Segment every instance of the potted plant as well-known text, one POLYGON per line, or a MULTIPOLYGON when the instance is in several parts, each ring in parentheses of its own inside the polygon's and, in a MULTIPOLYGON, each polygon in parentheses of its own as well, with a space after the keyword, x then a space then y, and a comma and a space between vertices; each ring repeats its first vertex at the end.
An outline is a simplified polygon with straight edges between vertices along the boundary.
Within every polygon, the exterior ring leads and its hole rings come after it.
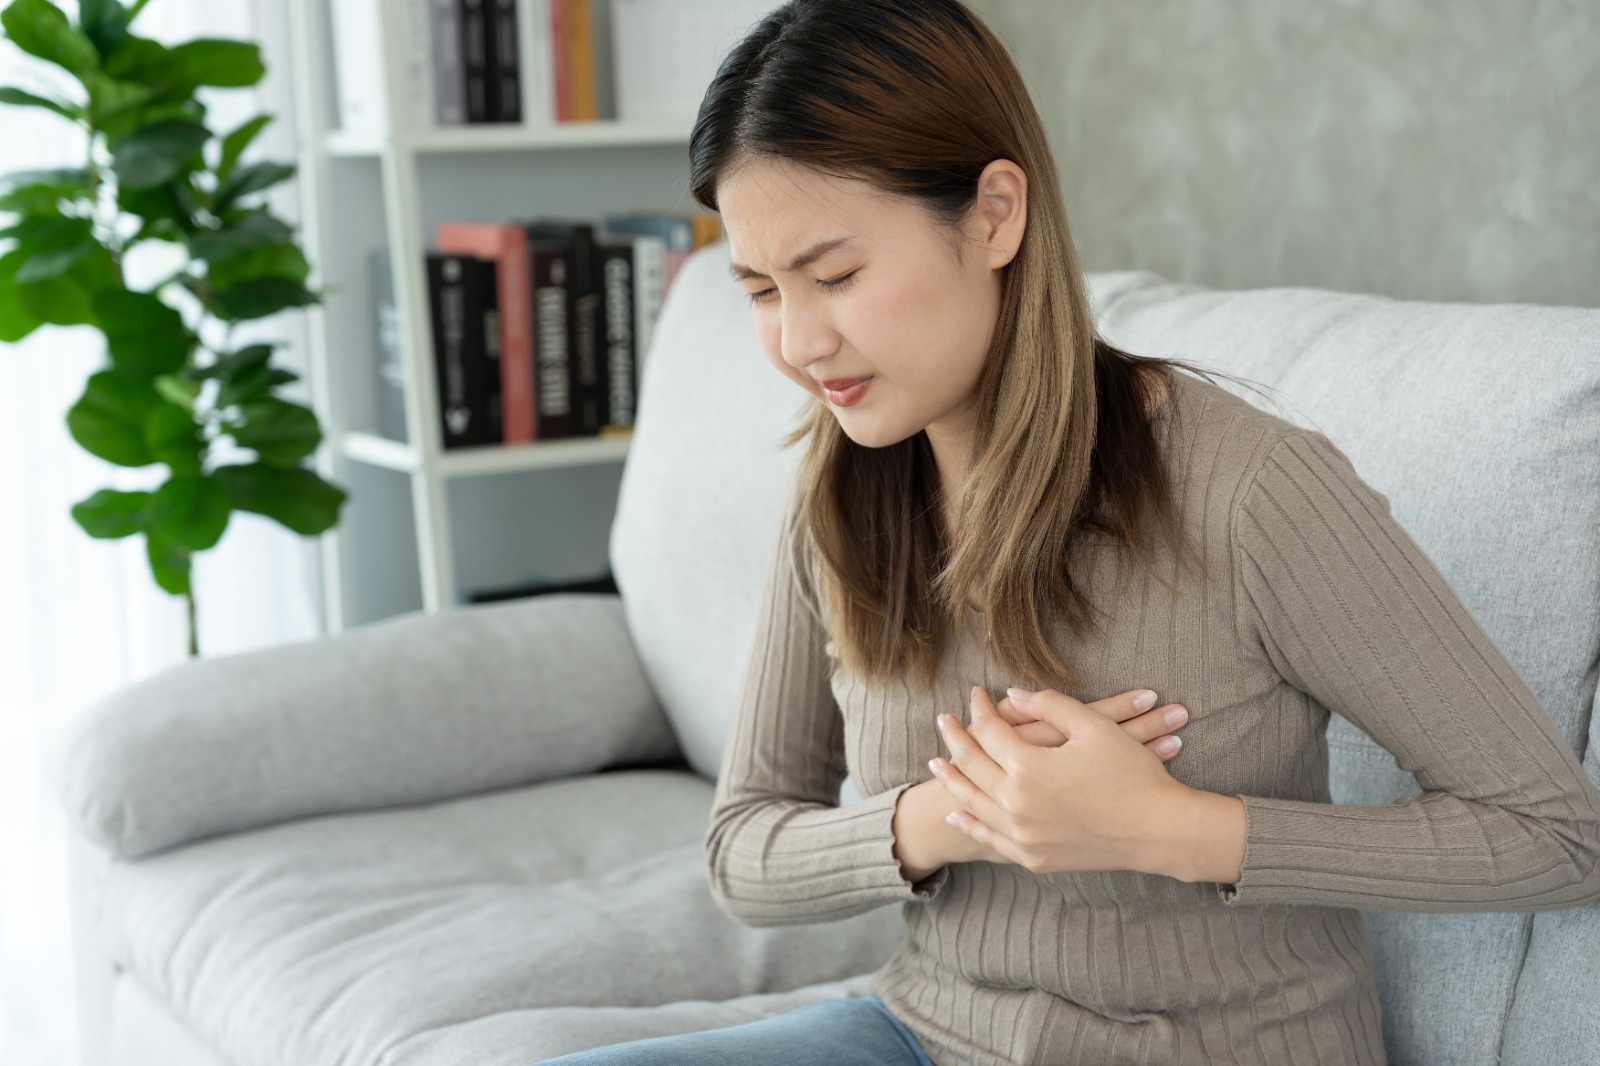
POLYGON ((87 452, 124 467, 166 466, 166 480, 150 492, 102 489, 71 507, 74 520, 93 538, 143 536, 155 582, 187 603, 190 656, 199 656, 191 565, 194 554, 219 542, 235 509, 260 513, 303 535, 318 535, 335 525, 346 494, 306 465, 323 438, 313 410, 273 394, 298 376, 271 363, 277 343, 232 344, 235 325, 319 302, 326 291, 306 288, 309 266, 288 225, 256 198, 295 173, 293 164, 241 161, 241 156, 273 116, 262 114, 219 136, 208 127, 199 87, 240 88, 256 84, 266 72, 255 43, 203 38, 170 47, 135 34, 132 23, 148 1, 80 0, 75 24, 49 0, 13 0, 0 14, 4 34, 23 52, 71 73, 82 92, 49 95, 0 86, 0 103, 50 110, 88 133, 84 166, 0 175, 0 239, 0 342, 16 342, 43 325, 93 327, 104 335, 107 358, 65 417, 71 435, 87 452), (122 266, 131 249, 162 241, 175 270, 144 292, 127 287, 122 266), (243 448, 255 458, 224 463, 220 454, 243 448))

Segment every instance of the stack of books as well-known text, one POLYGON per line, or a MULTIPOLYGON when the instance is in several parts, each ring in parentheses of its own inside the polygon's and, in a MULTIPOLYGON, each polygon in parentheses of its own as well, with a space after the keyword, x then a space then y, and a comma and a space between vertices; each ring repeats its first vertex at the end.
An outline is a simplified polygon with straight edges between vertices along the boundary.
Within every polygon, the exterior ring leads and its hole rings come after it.
POLYGON ((398 38, 408 121, 415 128, 490 123, 548 124, 603 119, 678 119, 695 114, 699 101, 727 51, 777 0, 331 0, 341 129, 379 134, 387 128, 382 71, 382 3, 394 3, 403 31, 398 38))
MULTIPOLYGON (((644 362, 664 299, 688 255, 721 237, 720 219, 705 213, 625 212, 599 219, 544 218, 505 222, 441 222, 426 260, 431 346, 438 391, 443 448, 631 434, 644 362)), ((406 441, 398 324, 387 249, 371 255, 379 342, 377 432, 393 439, 406 441)))

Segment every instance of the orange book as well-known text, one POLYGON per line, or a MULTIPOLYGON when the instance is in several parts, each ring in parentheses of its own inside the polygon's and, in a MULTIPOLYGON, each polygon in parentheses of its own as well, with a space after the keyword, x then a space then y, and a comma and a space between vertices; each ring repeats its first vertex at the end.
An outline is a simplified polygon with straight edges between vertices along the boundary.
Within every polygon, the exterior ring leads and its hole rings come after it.
POLYGON ((598 105, 594 46, 592 0, 564 0, 568 8, 567 28, 568 32, 568 69, 571 75, 572 118, 579 121, 592 121, 598 118, 598 105))

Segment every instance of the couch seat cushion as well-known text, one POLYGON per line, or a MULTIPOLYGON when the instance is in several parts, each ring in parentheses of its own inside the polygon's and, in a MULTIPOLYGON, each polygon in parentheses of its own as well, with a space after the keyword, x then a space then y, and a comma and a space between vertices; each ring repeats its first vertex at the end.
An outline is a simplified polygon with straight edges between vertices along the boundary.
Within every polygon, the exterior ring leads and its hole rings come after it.
POLYGON ((608 772, 432 804, 309 819, 207 840, 135 861, 114 863, 107 878, 102 919, 114 958, 198 1035, 239 1066, 293 1063, 363 1064, 464 1063, 517 1066, 599 1043, 749 1020, 840 991, 835 982, 875 970, 905 933, 898 909, 882 908, 843 922, 756 929, 742 926, 716 909, 707 884, 702 847, 714 789, 692 772, 655 769, 608 772))

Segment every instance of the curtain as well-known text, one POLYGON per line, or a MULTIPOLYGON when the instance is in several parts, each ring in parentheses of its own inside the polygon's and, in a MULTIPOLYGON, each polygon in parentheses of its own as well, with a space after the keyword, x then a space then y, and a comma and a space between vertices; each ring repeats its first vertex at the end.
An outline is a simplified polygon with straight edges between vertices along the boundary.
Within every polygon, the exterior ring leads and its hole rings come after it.
MULTIPOLYGON (((121 469, 90 455, 70 438, 63 416, 104 361, 103 336, 89 327, 44 326, 15 346, 0 344, 0 687, 0 925, 0 1063, 71 1066, 77 1062, 76 1013, 66 882, 65 822, 44 771, 47 755, 85 706, 123 686, 184 660, 187 636, 183 603, 155 587, 140 538, 106 541, 89 538, 68 515, 70 506, 101 488, 154 488, 166 468, 121 469)), ((194 571, 201 655, 211 657, 314 637, 322 631, 319 545, 257 515, 236 512, 221 543, 196 557, 194 571)), ((203 0, 152 0, 134 23, 135 32, 170 44, 200 36, 282 40, 281 5, 203 0)), ((267 53, 268 77, 253 90, 202 90, 211 130, 224 133, 263 109, 277 115, 249 156, 291 162, 295 156, 286 56, 267 53)), ((86 137, 63 118, 36 109, 0 106, 0 172, 82 163, 86 137)), ((282 394, 308 403, 301 314, 290 312, 235 330, 235 340, 276 339, 292 341, 275 359, 303 376, 282 394)), ((74 82, 0 40, 0 84, 79 97, 74 82)), ((298 223, 294 180, 274 189, 270 201, 279 217, 298 223)), ((131 287, 149 286, 163 263, 128 260, 131 287)))

